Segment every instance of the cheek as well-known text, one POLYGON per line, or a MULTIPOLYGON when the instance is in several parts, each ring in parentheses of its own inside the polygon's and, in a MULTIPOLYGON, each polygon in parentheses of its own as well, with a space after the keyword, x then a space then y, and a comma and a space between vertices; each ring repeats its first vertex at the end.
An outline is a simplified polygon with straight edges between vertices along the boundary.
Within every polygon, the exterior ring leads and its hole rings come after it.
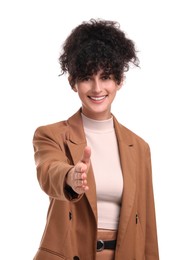
POLYGON ((114 97, 119 89, 118 86, 119 85, 114 85, 110 90, 110 92, 114 97))
POLYGON ((80 88, 77 93, 78 93, 78 95, 81 100, 85 100, 87 97, 86 93, 85 93, 82 91, 80 91, 80 88))
POLYGON ((84 85, 81 85, 77 86, 77 91, 80 97, 81 96, 87 96, 87 94, 89 91, 89 85, 88 87, 85 83, 84 85))

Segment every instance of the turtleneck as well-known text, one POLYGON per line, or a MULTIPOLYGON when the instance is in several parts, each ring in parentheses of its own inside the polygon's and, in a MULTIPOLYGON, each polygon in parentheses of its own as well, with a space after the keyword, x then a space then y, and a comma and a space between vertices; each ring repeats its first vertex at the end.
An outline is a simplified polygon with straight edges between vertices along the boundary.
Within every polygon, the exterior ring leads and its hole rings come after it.
POLYGON ((90 131, 91 131, 95 132, 99 134, 99 133, 101 134, 113 131, 114 129, 113 121, 113 117, 110 118, 106 120, 94 120, 87 117, 83 114, 82 113, 82 117, 84 128, 90 131))
POLYGON ((117 229, 119 220, 120 207, 121 199, 123 188, 123 179, 121 169, 118 146, 113 121, 113 117, 109 119, 105 120, 94 120, 89 118, 82 114, 83 124, 87 142, 91 149, 91 161, 95 179, 96 185, 97 199, 98 221, 98 228, 107 229, 117 229))

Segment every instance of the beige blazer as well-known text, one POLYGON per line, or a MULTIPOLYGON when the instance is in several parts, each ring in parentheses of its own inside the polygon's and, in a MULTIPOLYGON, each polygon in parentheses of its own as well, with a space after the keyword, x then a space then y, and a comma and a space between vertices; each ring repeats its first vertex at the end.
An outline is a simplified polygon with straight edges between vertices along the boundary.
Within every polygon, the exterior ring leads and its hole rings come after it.
MULTIPOLYGON (((50 198, 50 204, 48 212, 46 225, 39 248, 33 260, 96 260, 97 215, 96 188, 92 167, 90 167, 88 174, 88 184, 90 188, 85 194, 78 196, 72 189, 65 185, 64 180, 69 169, 80 160, 83 150, 86 145, 86 140, 83 128, 80 110, 67 120, 46 126, 39 127, 35 132, 33 141, 38 180, 42 189, 50 198)), ((153 192, 150 150, 148 144, 138 136, 117 122, 114 116, 114 125, 118 142, 124 183, 123 194, 121 204, 120 218, 118 230, 115 260, 159 260, 153 192)))

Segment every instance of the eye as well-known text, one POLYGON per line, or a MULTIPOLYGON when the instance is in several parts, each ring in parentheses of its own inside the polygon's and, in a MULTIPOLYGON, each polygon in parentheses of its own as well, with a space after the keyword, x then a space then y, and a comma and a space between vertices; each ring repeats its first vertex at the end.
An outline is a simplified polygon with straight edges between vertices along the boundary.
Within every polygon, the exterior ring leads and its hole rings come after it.
POLYGON ((88 76, 85 77, 80 79, 81 82, 88 81, 90 80, 90 77, 88 76))
POLYGON ((101 79, 102 77, 102 80, 107 80, 111 79, 111 76, 109 75, 102 75, 101 79))

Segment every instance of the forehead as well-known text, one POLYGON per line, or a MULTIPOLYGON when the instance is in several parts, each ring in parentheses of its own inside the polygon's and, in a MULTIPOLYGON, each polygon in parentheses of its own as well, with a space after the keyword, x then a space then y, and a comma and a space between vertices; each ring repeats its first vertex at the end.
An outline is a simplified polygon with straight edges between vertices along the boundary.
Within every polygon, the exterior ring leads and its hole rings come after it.
POLYGON ((95 76, 99 76, 108 75, 112 74, 110 70, 106 69, 105 70, 103 69, 98 69, 98 70, 90 75, 95 76))
POLYGON ((101 70, 98 71, 93 73, 86 74, 84 77, 100 77, 113 75, 111 73, 101 70))

